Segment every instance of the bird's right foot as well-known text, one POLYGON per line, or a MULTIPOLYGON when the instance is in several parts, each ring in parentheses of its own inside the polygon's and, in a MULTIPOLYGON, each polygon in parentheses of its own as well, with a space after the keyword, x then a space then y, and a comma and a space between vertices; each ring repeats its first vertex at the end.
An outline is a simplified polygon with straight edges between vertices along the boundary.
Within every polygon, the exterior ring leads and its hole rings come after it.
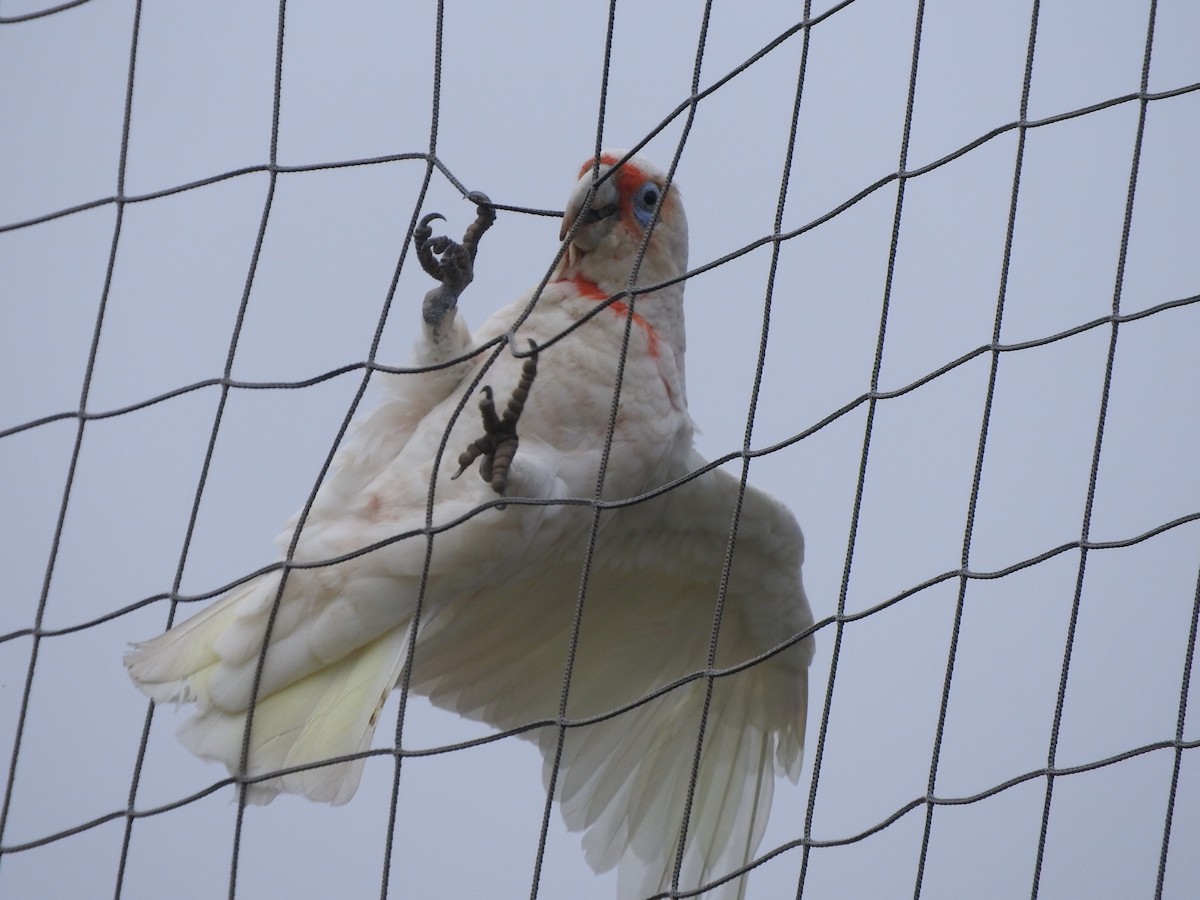
POLYGON ((431 221, 445 218, 437 213, 426 214, 420 221, 413 234, 417 257, 424 271, 439 282, 439 286, 427 293, 423 303, 423 318, 435 329, 456 305, 458 298, 473 279, 473 266, 480 238, 495 221, 495 210, 487 196, 481 192, 472 192, 466 197, 477 205, 477 218, 466 230, 460 244, 442 235, 434 237, 430 225, 431 221))

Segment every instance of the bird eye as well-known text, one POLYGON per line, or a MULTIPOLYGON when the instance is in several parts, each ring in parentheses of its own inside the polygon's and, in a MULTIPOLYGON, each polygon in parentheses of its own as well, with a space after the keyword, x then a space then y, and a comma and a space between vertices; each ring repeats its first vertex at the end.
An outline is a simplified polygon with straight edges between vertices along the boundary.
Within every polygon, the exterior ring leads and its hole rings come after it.
POLYGON ((643 228, 647 227, 652 217, 654 210, 661 200, 661 190, 655 182, 647 182, 638 189, 634 196, 634 213, 643 228))

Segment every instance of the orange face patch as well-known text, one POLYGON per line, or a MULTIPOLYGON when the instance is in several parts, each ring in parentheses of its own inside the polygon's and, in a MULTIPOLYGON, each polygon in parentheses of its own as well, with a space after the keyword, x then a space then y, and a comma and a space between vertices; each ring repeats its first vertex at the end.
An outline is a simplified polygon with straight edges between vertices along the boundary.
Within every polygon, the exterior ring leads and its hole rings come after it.
MULTIPOLYGON (((612 177, 616 182, 620 201, 621 217, 627 221, 632 214, 632 196, 648 179, 648 175, 633 162, 625 162, 612 177)), ((619 157, 606 153, 599 158, 602 165, 614 166, 619 161, 619 157)), ((593 169, 594 157, 584 163, 581 167, 577 177, 581 178, 593 169)))
MULTIPOLYGON (((605 153, 600 158, 600 165, 614 166, 619 160, 619 158, 610 153, 605 153)), ((585 175, 588 171, 592 169, 595 162, 595 157, 590 157, 581 167, 577 176, 577 180, 585 175)), ((637 168, 627 163, 623 168, 637 168)))

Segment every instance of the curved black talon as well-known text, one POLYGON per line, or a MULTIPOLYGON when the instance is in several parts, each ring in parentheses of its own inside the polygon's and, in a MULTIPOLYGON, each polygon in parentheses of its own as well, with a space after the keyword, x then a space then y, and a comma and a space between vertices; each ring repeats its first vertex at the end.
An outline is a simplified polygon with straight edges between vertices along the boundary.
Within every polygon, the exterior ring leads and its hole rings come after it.
POLYGON ((413 233, 418 259, 424 271, 432 277, 439 281, 443 280, 444 275, 442 267, 431 251, 436 250, 431 245, 432 230, 429 224, 436 220, 445 220, 444 216, 436 212, 427 214, 421 218, 413 233))
POLYGON ((495 407, 493 392, 490 386, 483 386, 481 399, 479 404, 484 427, 484 434, 472 442, 459 456, 460 467, 450 478, 457 479, 475 459, 482 457, 479 468, 481 478, 491 486, 495 492, 503 496, 506 490, 508 475, 520 442, 516 427, 537 374, 538 345, 530 339, 530 354, 525 360, 518 384, 510 396, 503 414, 498 417, 495 407))

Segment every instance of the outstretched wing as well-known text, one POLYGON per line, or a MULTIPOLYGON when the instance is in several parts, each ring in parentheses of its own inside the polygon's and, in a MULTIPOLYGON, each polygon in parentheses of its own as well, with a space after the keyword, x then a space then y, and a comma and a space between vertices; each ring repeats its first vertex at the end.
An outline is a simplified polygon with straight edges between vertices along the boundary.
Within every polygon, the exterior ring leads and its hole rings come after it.
MULTIPOLYGON (((543 555, 564 523, 558 506, 517 505, 505 511, 482 508, 497 495, 479 479, 439 477, 437 498, 429 515, 433 529, 459 522, 439 535, 427 560, 426 505, 435 453, 458 397, 451 394, 416 422, 405 424, 431 398, 408 395, 380 408, 358 428, 344 457, 312 507, 281 593, 279 571, 255 578, 168 632, 134 647, 124 660, 136 684, 154 699, 197 703, 197 712, 181 729, 181 739, 197 755, 223 762, 233 774, 239 772, 250 708, 254 709, 245 774, 265 779, 253 785, 248 798, 265 803, 280 791, 299 792, 319 801, 345 802, 355 792, 363 761, 324 762, 369 748, 378 713, 405 665, 410 620, 420 599, 431 614, 466 593, 483 590, 491 579, 503 580, 525 560, 543 555), (288 775, 266 778, 272 771, 308 766, 288 775), (269 646, 261 660, 270 621, 269 646)), ((532 497, 563 497, 567 489, 555 473, 559 464, 552 449, 531 438, 510 479, 532 497)), ((473 419, 460 419, 451 432, 451 446, 464 446, 478 427, 473 419)), ((492 371, 505 388, 516 374, 504 359, 492 371)), ((441 476, 454 462, 443 458, 441 476)))
MULTIPOLYGON (((746 670, 714 679, 694 791, 691 776, 708 686, 704 677, 740 484, 728 474, 715 469, 653 499, 602 513, 599 537, 587 580, 566 711, 572 722, 602 716, 688 677, 692 679, 617 716, 566 729, 554 790, 569 829, 583 831, 588 862, 600 872, 618 865, 621 897, 645 896, 670 886, 681 839, 685 845, 679 886, 693 889, 750 862, 761 839, 777 774, 798 778, 805 725, 810 638, 746 670), (692 808, 685 838, 682 825, 690 793, 692 808)), ((575 544, 431 619, 415 651, 413 686, 439 705, 506 730, 557 717, 586 544, 583 529, 575 544)), ((746 487, 717 635, 716 668, 727 669, 777 646, 813 623, 799 574, 804 544, 794 518, 781 504, 752 487, 746 487)), ((545 727, 525 733, 542 747, 548 784, 558 748, 558 728, 545 727)), ((739 897, 746 879, 737 879, 706 897, 739 897)), ((693 453, 685 471, 696 471, 705 461, 693 453)))

